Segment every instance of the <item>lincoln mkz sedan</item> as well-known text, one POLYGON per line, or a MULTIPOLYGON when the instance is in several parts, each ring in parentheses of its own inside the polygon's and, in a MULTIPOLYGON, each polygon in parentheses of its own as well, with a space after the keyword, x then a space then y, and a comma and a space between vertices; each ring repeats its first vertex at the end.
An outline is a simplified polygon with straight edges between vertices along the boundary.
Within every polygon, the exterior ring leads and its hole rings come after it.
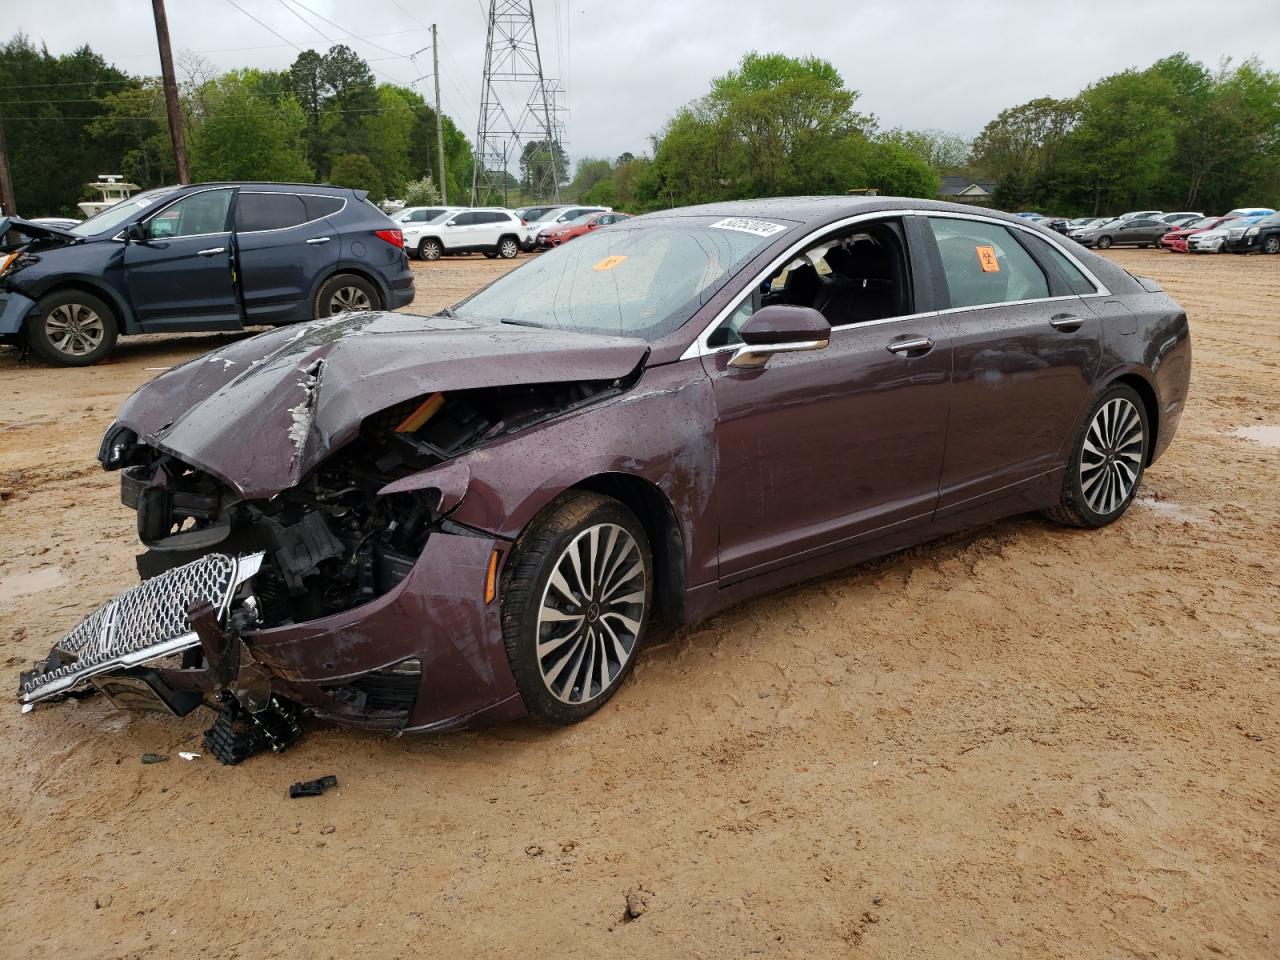
POLYGON ((1101 528, 1126 512, 1148 466, 1170 445, 1187 397, 1191 352, 1186 312, 1157 286, 1025 220, 957 205, 880 197, 777 199, 686 208, 638 217, 589 234, 528 263, 436 316, 355 313, 257 335, 162 374, 127 400, 100 446, 103 467, 120 472, 123 503, 137 511, 142 581, 90 616, 20 680, 20 698, 29 705, 92 683, 118 705, 186 712, 204 703, 221 711, 206 738, 226 762, 291 742, 301 713, 386 731, 452 729, 529 715, 550 723, 574 722, 598 709, 624 682, 654 620, 689 624, 743 599, 993 519, 1034 510, 1070 527, 1101 528))

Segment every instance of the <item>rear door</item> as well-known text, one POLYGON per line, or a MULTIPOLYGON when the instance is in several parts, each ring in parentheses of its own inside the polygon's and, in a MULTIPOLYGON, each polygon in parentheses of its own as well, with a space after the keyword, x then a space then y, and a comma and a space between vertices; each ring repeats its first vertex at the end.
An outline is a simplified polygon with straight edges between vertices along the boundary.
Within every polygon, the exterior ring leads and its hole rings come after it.
POLYGON ((241 328, 241 311, 234 278, 230 223, 233 200, 237 188, 221 187, 186 194, 141 221, 145 239, 127 242, 123 258, 126 286, 135 315, 144 331, 199 330, 235 330, 241 328))
POLYGON ((1099 319, 1080 298, 1097 290, 1075 262, 1038 233, 983 220, 931 215, 927 217, 950 307, 941 313, 953 344, 953 379, 946 450, 942 471, 938 516, 1017 492, 1018 488, 1061 466, 1063 451, 1087 402, 1100 360, 1099 319), (1059 258, 1075 273, 1069 281, 1054 258, 1059 258))
POLYGON ((344 198, 319 195, 305 196, 289 192, 264 192, 242 189, 236 200, 234 218, 235 237, 241 289, 247 324, 279 324, 308 320, 313 314, 312 296, 320 278, 327 275, 338 262, 341 242, 328 217, 339 213, 345 204, 344 198))
POLYGON ((1169 228, 1168 224, 1147 218, 1139 218, 1127 222, 1121 229, 1117 235, 1116 242, 1140 244, 1145 243, 1156 243, 1169 228))

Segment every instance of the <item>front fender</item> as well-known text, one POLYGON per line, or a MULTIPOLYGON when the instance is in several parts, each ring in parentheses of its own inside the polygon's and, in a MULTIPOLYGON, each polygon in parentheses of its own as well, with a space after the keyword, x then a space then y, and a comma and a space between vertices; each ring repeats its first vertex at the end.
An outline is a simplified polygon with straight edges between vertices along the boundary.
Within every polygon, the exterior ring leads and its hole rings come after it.
POLYGON ((714 491, 716 478, 715 409, 710 383, 697 358, 646 370, 637 384, 625 394, 478 449, 458 459, 470 471, 470 485, 451 519, 506 539, 514 539, 541 510, 562 493, 593 477, 617 473, 648 480, 664 494, 674 511, 684 545, 689 585, 696 585, 715 578, 717 527, 714 491))

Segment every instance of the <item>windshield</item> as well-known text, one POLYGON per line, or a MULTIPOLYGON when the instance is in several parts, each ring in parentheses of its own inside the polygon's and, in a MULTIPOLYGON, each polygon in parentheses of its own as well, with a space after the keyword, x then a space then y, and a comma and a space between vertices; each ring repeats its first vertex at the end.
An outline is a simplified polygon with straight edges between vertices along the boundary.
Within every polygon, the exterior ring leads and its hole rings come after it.
POLYGON ((157 188, 139 193, 108 208, 102 212, 84 221, 69 229, 70 233, 80 236, 91 236, 111 230, 129 220, 139 213, 174 191, 174 187, 157 188))
POLYGON ((532 208, 522 217, 529 223, 543 222, 553 218, 557 214, 564 208, 554 207, 548 207, 546 208, 532 208))
POLYGON ((792 223, 739 218, 690 217, 641 218, 584 236, 530 262, 456 305, 457 315, 492 323, 504 321, 586 333, 624 336, 655 340, 678 329, 750 258, 792 223))
POLYGON ((1186 225, 1186 229, 1205 228, 1210 228, 1219 222, 1220 218, 1214 217, 1206 217, 1195 222, 1195 223, 1186 225))

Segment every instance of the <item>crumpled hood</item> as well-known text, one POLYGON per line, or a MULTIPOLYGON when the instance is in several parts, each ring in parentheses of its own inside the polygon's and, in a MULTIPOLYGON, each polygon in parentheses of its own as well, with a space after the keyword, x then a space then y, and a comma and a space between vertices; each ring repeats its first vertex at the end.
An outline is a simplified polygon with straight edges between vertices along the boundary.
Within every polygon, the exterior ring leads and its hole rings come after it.
POLYGON ((0 217, 0 244, 11 230, 17 230, 26 237, 36 240, 53 240, 63 242, 80 242, 83 238, 64 229, 53 225, 34 222, 17 217, 0 217))
POLYGON ((647 356, 648 344, 640 340, 512 326, 476 325, 461 319, 389 313, 359 313, 283 328, 242 340, 167 371, 135 392, 122 407, 117 420, 145 441, 223 479, 247 499, 266 498, 294 485, 332 451, 353 439, 366 416, 426 393, 492 386, 616 379, 630 373, 647 356))

